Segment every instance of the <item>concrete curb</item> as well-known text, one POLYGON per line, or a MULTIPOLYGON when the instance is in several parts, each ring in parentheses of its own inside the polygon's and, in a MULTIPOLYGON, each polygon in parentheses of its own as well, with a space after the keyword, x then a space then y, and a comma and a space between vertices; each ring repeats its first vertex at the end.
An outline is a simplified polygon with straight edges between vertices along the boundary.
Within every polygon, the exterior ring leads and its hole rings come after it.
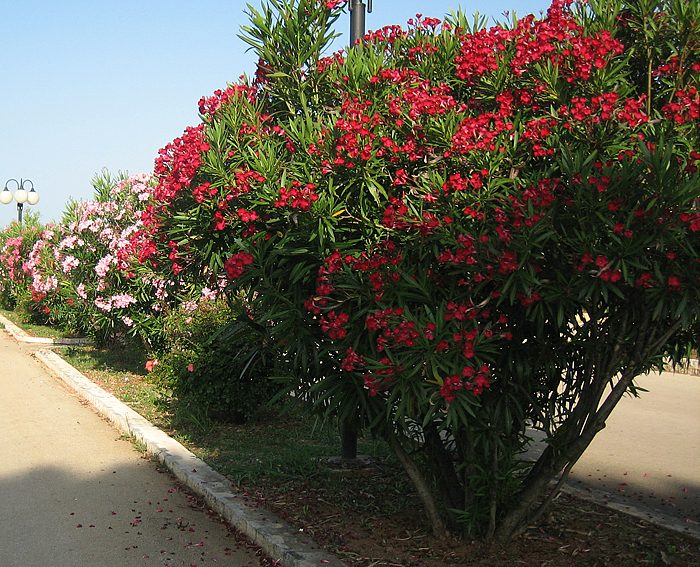
POLYGON ((647 522, 684 535, 700 541, 700 524, 693 522, 686 523, 675 517, 644 507, 632 505, 612 493, 590 488, 581 488, 575 487, 570 484, 565 484, 560 488, 563 492, 584 500, 590 501, 601 506, 638 518, 647 522))
POLYGON ((245 503, 242 497, 232 492, 230 481, 210 467, 187 449, 116 398, 92 382, 53 351, 39 350, 33 354, 43 364, 55 374, 82 398, 89 402, 97 411, 111 421, 119 430, 144 444, 148 453, 154 456, 161 462, 182 482, 206 500, 207 504, 227 521, 285 567, 316 567, 322 565, 341 567, 345 565, 338 557, 321 550, 310 541, 300 536, 299 532, 271 513, 254 508, 245 503))
POLYGON ((86 345, 90 343, 89 339, 81 338, 52 338, 31 336, 22 329, 0 314, 0 323, 2 323, 7 331, 19 342, 34 344, 59 345, 63 346, 76 345, 86 345))

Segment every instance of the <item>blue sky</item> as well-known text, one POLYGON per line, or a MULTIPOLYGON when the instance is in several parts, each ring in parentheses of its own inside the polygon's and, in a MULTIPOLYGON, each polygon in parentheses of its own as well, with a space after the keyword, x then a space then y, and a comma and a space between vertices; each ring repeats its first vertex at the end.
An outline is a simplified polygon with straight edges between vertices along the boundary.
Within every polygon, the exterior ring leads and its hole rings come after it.
MULTIPOLYGON (((133 173, 150 172, 159 148, 181 134, 185 127, 198 123, 197 104, 200 97, 237 80, 242 73, 254 73, 254 58, 237 36, 241 25, 247 24, 246 3, 259 7, 260 0, 44 0, 24 0, 15 2, 3 1, 0 7, 0 68, 3 77, 0 92, 0 190, 8 179, 31 179, 42 200, 33 210, 39 210, 42 221, 58 220, 69 198, 88 199, 92 196, 91 178, 103 169, 133 173)), ((500 20, 505 10, 535 14, 547 8, 549 0, 492 0, 486 4, 472 0, 373 0, 373 12, 365 17, 368 30, 391 24, 403 24, 417 13, 439 18, 460 7, 467 13, 478 12, 500 20)), ((0 228, 16 218, 15 203, 0 206, 0 228)), ((342 16, 338 23, 339 48, 348 43, 349 15, 342 16)))

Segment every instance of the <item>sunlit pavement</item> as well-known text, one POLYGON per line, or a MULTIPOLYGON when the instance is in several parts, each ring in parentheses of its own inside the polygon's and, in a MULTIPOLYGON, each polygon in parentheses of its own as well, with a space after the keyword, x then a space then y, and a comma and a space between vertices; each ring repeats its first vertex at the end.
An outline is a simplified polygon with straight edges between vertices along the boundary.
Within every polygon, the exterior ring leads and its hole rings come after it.
POLYGON ((158 471, 155 464, 145 459, 105 421, 84 405, 29 356, 27 349, 0 331, 0 453, 2 457, 0 464, 0 564, 4 567, 77 567, 85 565, 154 566, 258 565, 255 551, 239 544, 226 525, 204 509, 167 474, 158 471))
POLYGON ((649 392, 641 392, 639 399, 628 396, 622 399, 608 421, 607 427, 598 434, 584 455, 572 470, 570 485, 586 492, 594 491, 612 503, 635 508, 639 511, 662 515, 700 535, 700 376, 664 372, 643 376, 636 382, 649 392))

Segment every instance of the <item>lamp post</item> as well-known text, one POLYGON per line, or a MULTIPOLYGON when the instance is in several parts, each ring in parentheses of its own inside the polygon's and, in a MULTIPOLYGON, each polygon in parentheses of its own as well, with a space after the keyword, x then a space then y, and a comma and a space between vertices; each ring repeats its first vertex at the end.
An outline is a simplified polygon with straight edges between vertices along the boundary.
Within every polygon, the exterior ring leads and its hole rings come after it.
POLYGON ((18 219, 18 223, 22 224, 23 218, 23 207, 25 202, 31 205, 36 205, 39 201, 39 194, 35 191, 32 180, 22 179, 18 181, 15 179, 9 179, 6 183, 4 188, 0 193, 0 203, 5 204, 9 204, 13 199, 17 202, 18 219), (14 193, 11 192, 9 186, 13 181, 16 186, 14 193), (25 187, 26 185, 30 187, 28 191, 25 187))
MULTIPOLYGON (((362 0, 350 0, 349 8, 351 13, 350 30, 350 45, 353 46, 357 40, 363 37, 365 33, 365 5, 362 0)), ((367 0, 367 9, 368 13, 372 13, 372 0, 367 0)))
MULTIPOLYGON (((357 461, 357 450, 359 427, 358 419, 356 415, 351 415, 342 420, 340 424, 341 450, 341 459, 345 462, 357 461)), ((350 14, 350 47, 354 46, 358 39, 361 39, 365 34, 365 9, 367 6, 367 12, 372 13, 372 0, 367 0, 367 5, 361 0, 350 0, 349 4, 350 14)))

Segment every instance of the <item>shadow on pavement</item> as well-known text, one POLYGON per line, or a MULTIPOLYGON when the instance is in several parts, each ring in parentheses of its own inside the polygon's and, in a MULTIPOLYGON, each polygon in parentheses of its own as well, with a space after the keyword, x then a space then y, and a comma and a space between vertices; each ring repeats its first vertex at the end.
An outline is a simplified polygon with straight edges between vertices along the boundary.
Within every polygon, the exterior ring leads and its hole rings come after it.
POLYGON ((143 464, 108 467, 94 474, 75 475, 56 466, 48 466, 7 474, 0 473, 0 508, 3 512, 0 527, 0 564, 4 567, 69 567, 111 565, 123 567, 140 566, 199 566, 216 565, 255 566, 259 564, 255 548, 248 548, 242 540, 167 473, 151 473, 150 480, 144 481, 144 468, 154 468, 153 463, 143 459, 143 464))

